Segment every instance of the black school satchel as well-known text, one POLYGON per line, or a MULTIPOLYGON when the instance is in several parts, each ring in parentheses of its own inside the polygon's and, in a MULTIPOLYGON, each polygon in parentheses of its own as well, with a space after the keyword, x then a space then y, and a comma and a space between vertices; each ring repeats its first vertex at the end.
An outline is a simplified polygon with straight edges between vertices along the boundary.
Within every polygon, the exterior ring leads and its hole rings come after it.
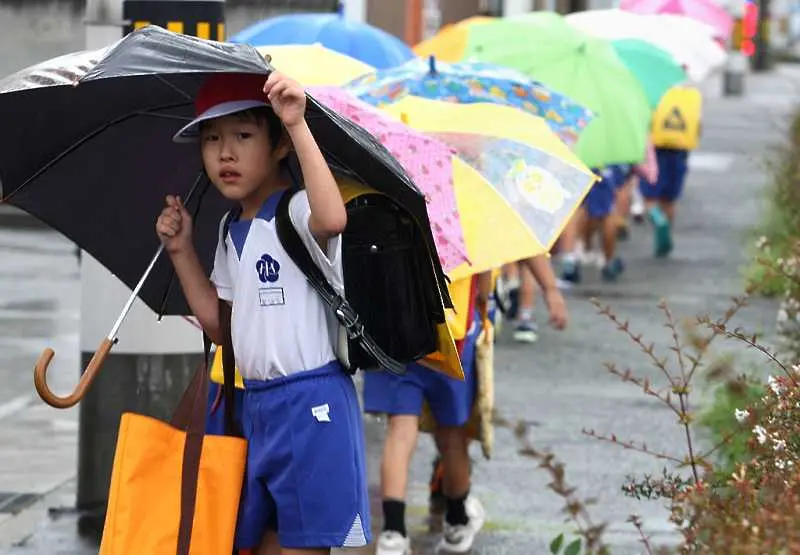
POLYGON ((396 373, 403 373, 407 364, 438 351, 437 322, 444 322, 445 315, 436 295, 438 289, 433 265, 429 258, 418 226, 408 213, 388 197, 375 193, 362 194, 346 203, 348 221, 342 236, 342 260, 345 296, 336 292, 307 250, 290 219, 289 204, 297 190, 284 194, 277 208, 275 218, 277 234, 283 247, 339 321, 337 357, 350 372, 383 368, 396 373))

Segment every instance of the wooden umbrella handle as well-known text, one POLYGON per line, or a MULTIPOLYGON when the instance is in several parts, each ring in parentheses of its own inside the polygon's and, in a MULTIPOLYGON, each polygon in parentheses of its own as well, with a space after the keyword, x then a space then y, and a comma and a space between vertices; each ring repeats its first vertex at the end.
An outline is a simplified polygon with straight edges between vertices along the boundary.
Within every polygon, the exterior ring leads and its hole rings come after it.
POLYGON ((37 392, 44 402, 55 408, 64 409, 74 406, 84 397, 89 387, 99 372, 108 356, 115 342, 107 337, 100 345, 86 368, 73 392, 69 396, 61 397, 54 394, 49 388, 46 381, 46 376, 49 365, 55 355, 54 349, 49 348, 45 349, 36 364, 34 370, 34 384, 37 392))

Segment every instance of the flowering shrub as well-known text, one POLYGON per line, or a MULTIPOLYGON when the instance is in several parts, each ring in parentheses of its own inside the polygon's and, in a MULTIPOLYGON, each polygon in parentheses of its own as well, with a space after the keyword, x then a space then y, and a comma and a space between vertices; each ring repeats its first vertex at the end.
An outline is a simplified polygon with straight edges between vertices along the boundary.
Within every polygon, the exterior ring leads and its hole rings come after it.
POLYGON ((785 376, 769 377, 766 395, 750 408, 736 409, 732 417, 752 432, 749 446, 753 455, 751 460, 743 464, 722 483, 711 484, 701 481, 675 496, 672 505, 672 519, 685 536, 681 553, 728 553, 734 555, 786 554, 800 553, 800 389, 800 366, 787 369, 778 363, 785 372, 785 376))

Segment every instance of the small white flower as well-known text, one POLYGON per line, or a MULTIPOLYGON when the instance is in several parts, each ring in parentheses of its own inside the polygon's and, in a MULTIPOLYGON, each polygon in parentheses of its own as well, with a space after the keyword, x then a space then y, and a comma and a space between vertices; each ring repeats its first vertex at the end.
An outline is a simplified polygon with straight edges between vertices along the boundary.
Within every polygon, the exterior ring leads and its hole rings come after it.
POLYGON ((757 437, 759 444, 764 444, 767 439, 767 431, 761 426, 759 425, 753 428, 753 432, 757 437))
POLYGON ((768 240, 766 236, 761 236, 756 242, 756 248, 761 249, 762 249, 768 245, 768 240))
POLYGON ((735 417, 738 422, 741 423, 745 422, 750 415, 749 411, 745 410, 735 409, 735 417))
POLYGON ((774 450, 776 451, 780 451, 784 450, 786 446, 786 442, 783 440, 773 440, 774 444, 774 450))
POLYGON ((796 364, 791 367, 792 372, 796 374, 800 375, 800 364, 796 364))
POLYGON ((784 469, 786 465, 786 463, 785 461, 780 459, 776 459, 775 462, 775 466, 779 469, 784 469))
POLYGON ((779 382, 774 376, 770 375, 768 378, 768 382, 769 386, 773 392, 777 395, 781 394, 782 388, 779 382))

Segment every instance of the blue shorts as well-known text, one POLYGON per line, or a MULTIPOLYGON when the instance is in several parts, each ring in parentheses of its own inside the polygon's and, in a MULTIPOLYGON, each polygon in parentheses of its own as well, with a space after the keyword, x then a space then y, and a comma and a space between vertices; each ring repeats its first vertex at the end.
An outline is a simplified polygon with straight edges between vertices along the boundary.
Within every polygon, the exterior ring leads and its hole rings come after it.
POLYGON ((614 186, 616 190, 621 189, 626 183, 630 177, 632 173, 632 166, 628 164, 616 164, 618 165, 609 166, 613 176, 614 186))
POLYGON ((351 377, 344 372, 338 362, 332 362, 320 368, 266 381, 245 381, 245 399, 243 415, 243 430, 248 443, 246 475, 237 528, 236 544, 238 549, 249 549, 258 545, 269 527, 276 527, 281 547, 298 549, 364 546, 371 542, 370 518, 363 428, 357 393, 351 377))
POLYGON ((464 425, 470 417, 475 398, 477 381, 474 372, 476 345, 482 326, 477 316, 464 341, 461 356, 465 377, 463 381, 452 378, 414 363, 408 365, 406 373, 401 376, 385 371, 365 372, 364 377, 364 412, 394 415, 406 415, 421 416, 423 401, 427 401, 438 426, 459 427, 464 425))
POLYGON ((681 196, 688 170, 688 163, 689 151, 663 148, 656 148, 656 155, 659 173, 657 182, 653 184, 642 179, 640 181, 640 189, 643 196, 650 200, 662 200, 668 202, 674 202, 681 196))
POLYGON ((608 216, 612 212, 614 205, 616 193, 616 187, 611 170, 605 170, 602 174, 603 178, 592 185, 592 187, 584 200, 583 205, 587 212, 589 217, 593 219, 602 219, 608 216))
MULTIPOLYGON (((220 403, 212 413, 213 405, 222 386, 215 382, 209 382, 209 388, 208 409, 206 421, 206 433, 210 435, 225 435, 225 401, 224 397, 220 396, 220 403)), ((234 391, 234 418, 238 423, 242 423, 242 415, 244 399, 244 390, 237 388, 234 391)))

